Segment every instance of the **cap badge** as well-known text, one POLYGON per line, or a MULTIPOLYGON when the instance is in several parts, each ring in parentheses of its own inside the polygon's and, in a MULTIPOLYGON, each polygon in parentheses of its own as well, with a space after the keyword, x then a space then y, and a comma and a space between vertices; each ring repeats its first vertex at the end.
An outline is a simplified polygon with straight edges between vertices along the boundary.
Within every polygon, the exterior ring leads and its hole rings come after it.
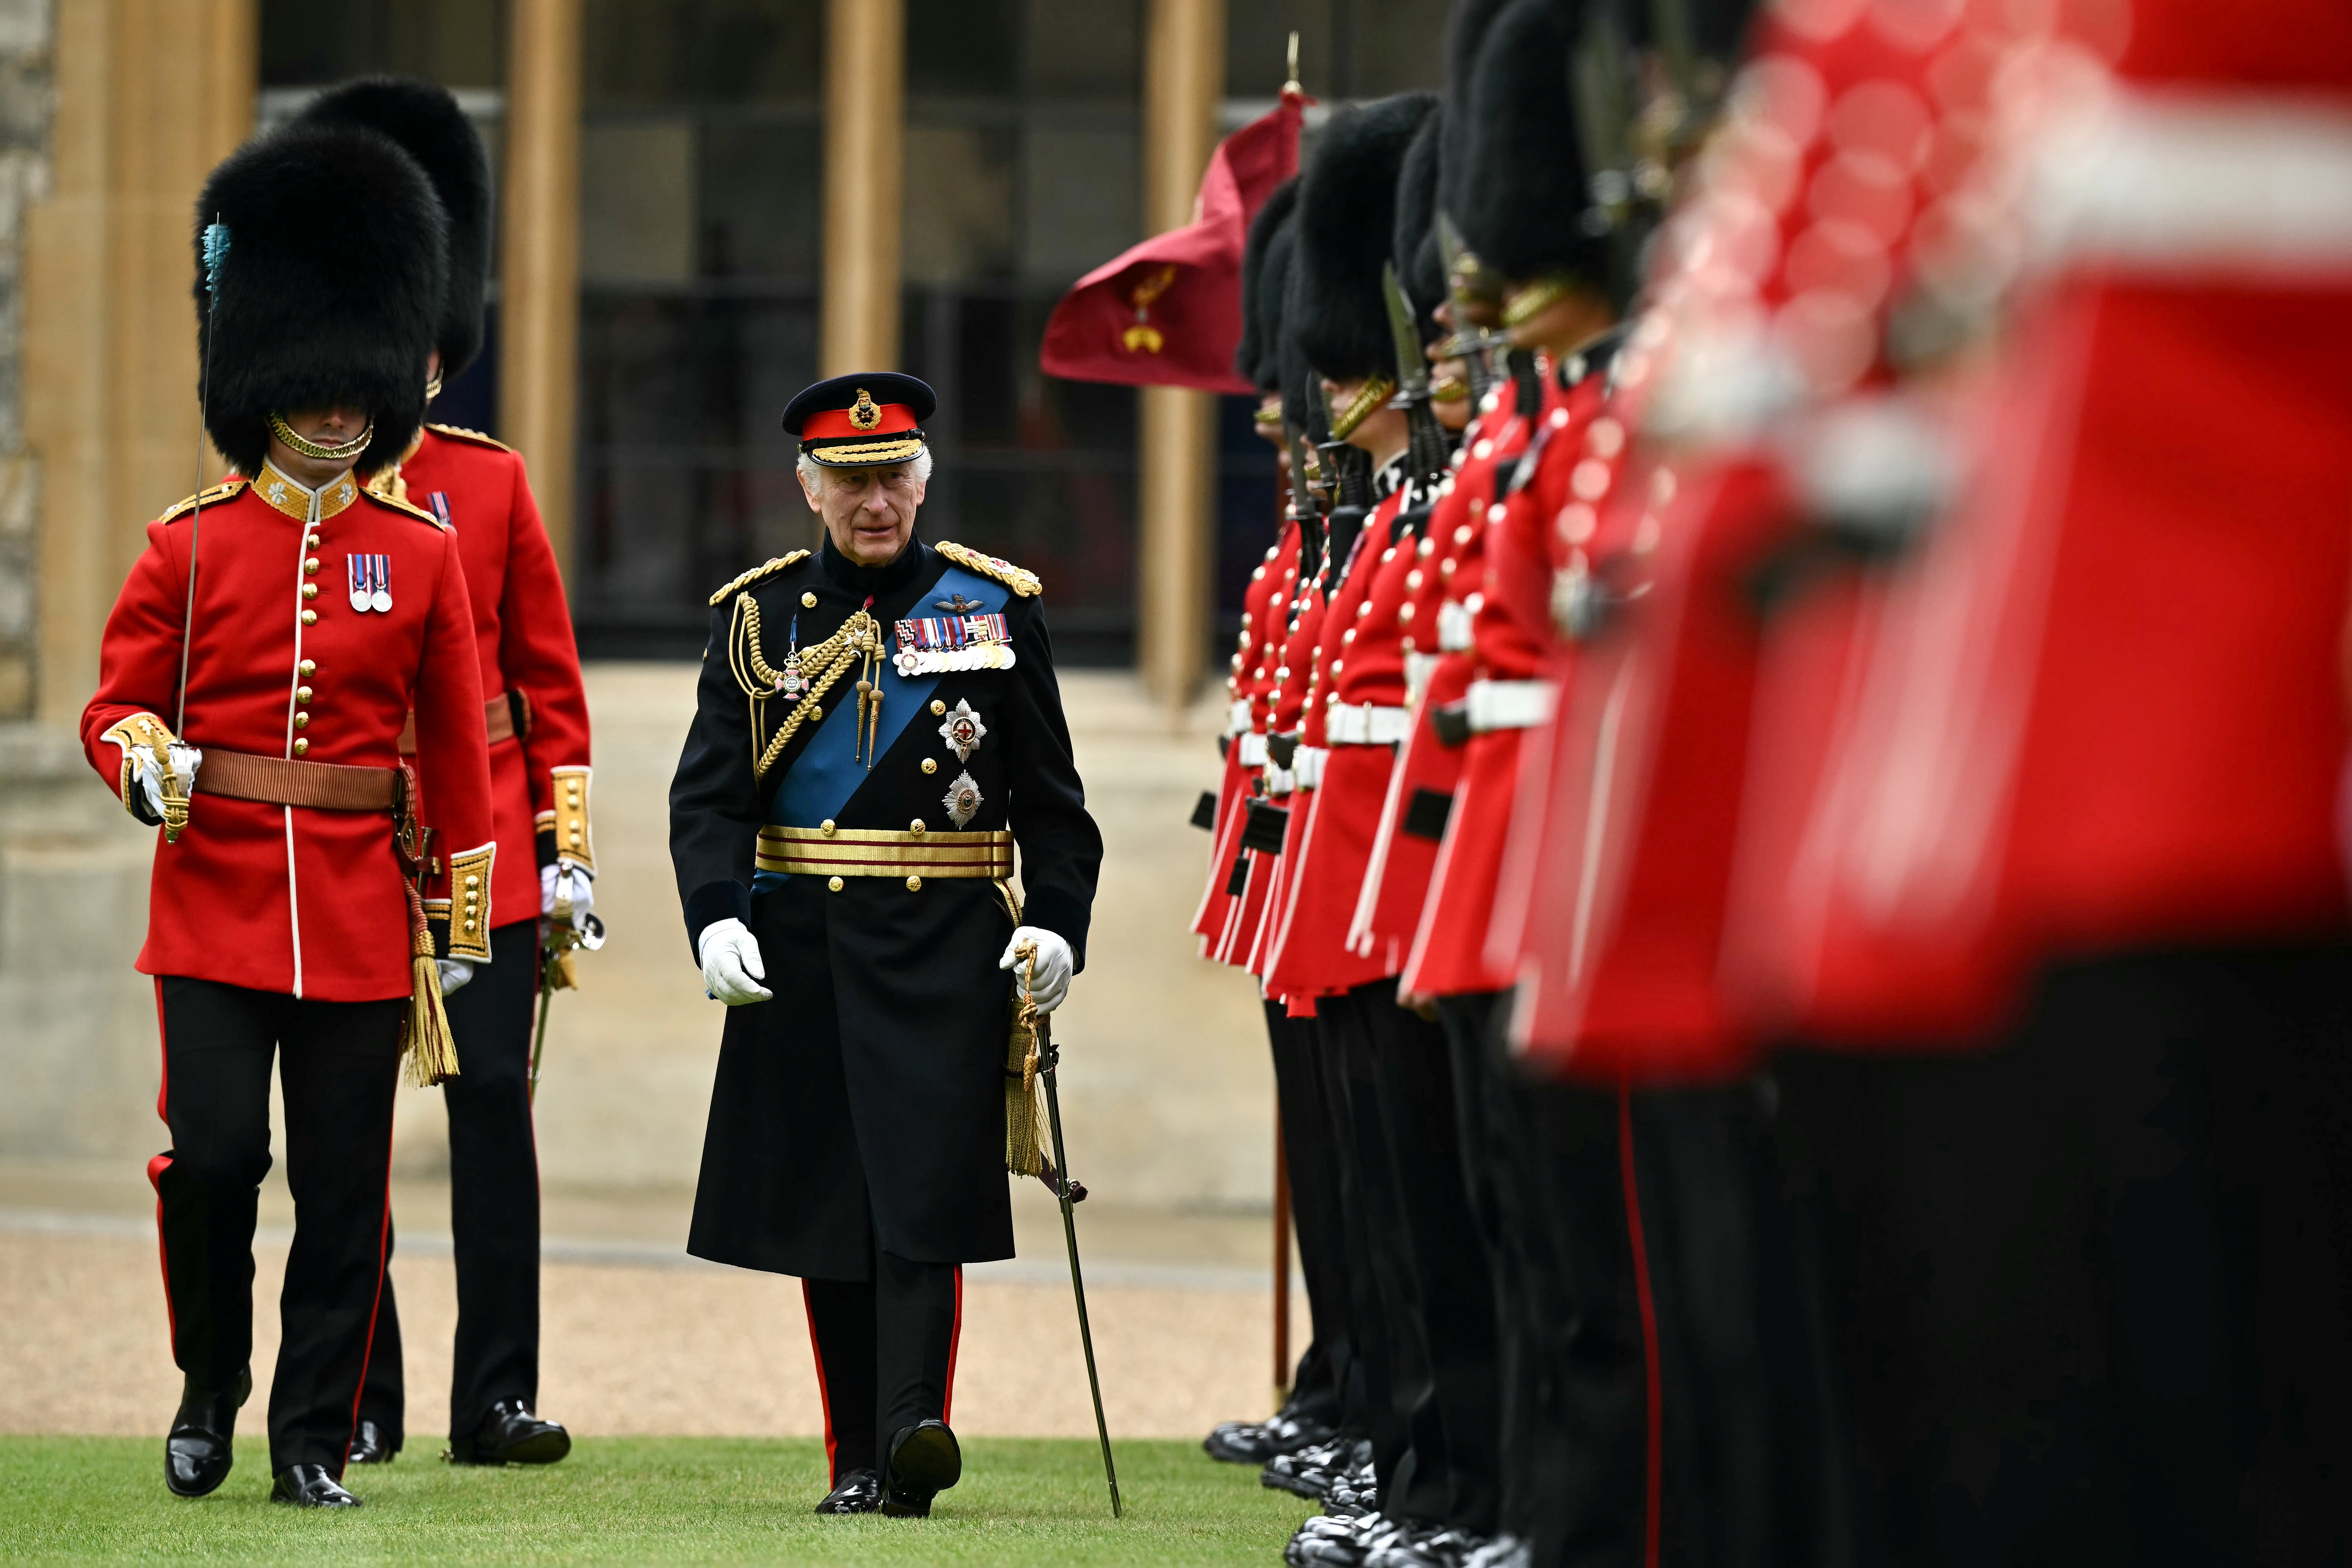
POLYGON ((959 762, 966 762, 987 733, 986 727, 970 706, 968 700, 959 700, 955 707, 947 714, 938 732, 955 753, 959 762))
POLYGON ((856 400, 848 411, 848 417, 852 425, 859 431, 871 431, 880 423, 881 411, 872 399, 868 391, 861 386, 857 392, 856 400))
POLYGON ((961 830, 978 814, 982 797, 975 780, 967 773, 961 773, 950 785, 942 801, 955 828, 961 830))

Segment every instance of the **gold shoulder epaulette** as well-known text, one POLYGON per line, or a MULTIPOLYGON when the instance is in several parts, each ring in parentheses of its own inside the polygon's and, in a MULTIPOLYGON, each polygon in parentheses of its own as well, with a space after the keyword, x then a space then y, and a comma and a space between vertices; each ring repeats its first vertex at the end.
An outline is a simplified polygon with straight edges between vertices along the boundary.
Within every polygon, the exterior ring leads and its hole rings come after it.
POLYGON ((514 451, 512 447, 484 433, 467 428, 428 422, 425 427, 445 436, 510 453, 514 451))
POLYGON ((360 492, 366 499, 394 511, 409 516, 430 525, 437 529, 446 528, 446 525, 432 512, 418 507, 404 500, 363 486, 360 492))
POLYGON ((943 541, 933 547, 938 553, 958 565, 1003 583, 1021 597, 1034 597, 1042 593, 1042 583, 1036 575, 1001 559, 987 555, 953 542, 943 541))
POLYGON ((232 498, 241 492, 248 481, 241 476, 234 476, 219 484, 209 487, 174 505, 162 515, 158 521, 169 522, 193 510, 200 504, 207 506, 232 498))
POLYGON ((803 549, 774 558, 741 574, 715 591, 709 597, 709 603, 715 607, 740 590, 767 576, 793 566, 810 556, 812 551, 803 549))

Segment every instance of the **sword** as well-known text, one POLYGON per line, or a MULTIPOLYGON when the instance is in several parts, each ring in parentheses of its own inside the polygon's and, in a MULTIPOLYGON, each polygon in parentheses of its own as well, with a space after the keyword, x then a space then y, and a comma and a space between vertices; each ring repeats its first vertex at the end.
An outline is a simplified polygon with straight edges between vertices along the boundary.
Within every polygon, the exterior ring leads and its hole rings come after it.
POLYGON ((1423 351, 1414 310, 1391 262, 1382 265, 1382 290, 1398 369, 1399 392, 1391 406, 1403 409, 1408 418, 1410 459, 1414 495, 1425 502, 1435 482, 1444 472, 1446 458, 1445 442, 1432 408, 1430 363, 1423 351))
POLYGON ((549 918, 541 953, 538 1014, 528 1073, 527 1102, 534 1105, 552 998, 556 989, 577 988, 572 955, 576 950, 598 951, 606 940, 603 921, 592 913, 585 917, 584 925, 574 925, 570 900, 559 899, 549 918))
MULTIPOLYGON (((1115 1520, 1123 1514, 1101 1396, 1075 1228, 1074 1202, 1064 1139, 1056 1082, 1057 1050, 1051 1039, 1049 1014, 1034 1015, 1040 1078, 1045 1090, 1055 1176, 1080 1333, 1111 1506, 1115 1520)), ((1028 946, 1024 953, 1023 988, 1026 992, 1035 959, 1034 946, 1028 946)))

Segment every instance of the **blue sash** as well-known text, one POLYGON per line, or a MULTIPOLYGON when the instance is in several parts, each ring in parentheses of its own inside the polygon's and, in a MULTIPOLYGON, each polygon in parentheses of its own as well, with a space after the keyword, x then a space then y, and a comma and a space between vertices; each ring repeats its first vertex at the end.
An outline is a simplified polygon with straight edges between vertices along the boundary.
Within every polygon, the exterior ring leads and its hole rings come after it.
MULTIPOLYGON (((766 821, 772 825, 812 828, 838 816, 868 775, 868 766, 858 758, 858 706, 854 680, 858 666, 853 666, 827 695, 824 716, 771 797, 766 821)), ((940 677, 934 674, 903 678, 893 666, 894 626, 886 622, 881 629, 885 654, 877 666, 876 683, 884 698, 873 755, 877 758, 887 753, 908 725, 922 711, 940 677)), ((1001 613, 1010 591, 999 583, 950 565, 916 607, 927 608, 929 600, 961 596, 982 604, 973 613, 1001 613)), ((786 881, 785 873, 758 872, 753 883, 754 893, 770 892, 786 881)))

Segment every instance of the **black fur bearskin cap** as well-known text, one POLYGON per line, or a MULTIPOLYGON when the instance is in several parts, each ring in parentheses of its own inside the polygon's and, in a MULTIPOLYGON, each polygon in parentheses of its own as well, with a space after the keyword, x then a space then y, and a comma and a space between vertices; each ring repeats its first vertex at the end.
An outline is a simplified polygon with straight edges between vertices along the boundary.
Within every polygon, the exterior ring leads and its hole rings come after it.
POLYGON ((477 358, 483 345, 486 292, 491 252, 492 196, 490 171, 486 149, 475 127, 446 87, 415 78, 378 77, 352 81, 320 95, 303 113, 302 121, 363 126, 389 136, 417 161, 428 177, 446 214, 448 239, 448 285, 441 310, 437 340, 445 382, 454 382, 477 358))
POLYGON ((1473 139, 1476 132, 1479 107, 1474 100, 1474 75, 1479 50, 1496 18, 1507 8, 1510 0, 1458 0, 1448 18, 1444 46, 1444 113, 1441 130, 1439 206, 1450 215, 1456 214, 1473 139))
POLYGON ((1446 284, 1435 231, 1440 152, 1444 111, 1442 107, 1425 120, 1408 148, 1399 177, 1391 256, 1402 286, 1412 308, 1424 342, 1433 341, 1442 329, 1432 313, 1446 298, 1446 284))
MULTIPOLYGON (((1297 202, 1298 182, 1295 176, 1275 188, 1250 223, 1241 265, 1242 335, 1236 348, 1234 364, 1236 373, 1252 382, 1263 394, 1277 392, 1279 380, 1273 343, 1266 323, 1278 319, 1278 309, 1269 308, 1265 298, 1265 261, 1276 234, 1284 232, 1297 202)), ((1277 305, 1280 288, 1275 288, 1277 305)))
POLYGON ((1488 273, 1519 283, 1557 273, 1603 288, 1608 277, 1607 241, 1587 233, 1582 218, 1591 200, 1570 93, 1570 59, 1582 8, 1580 0, 1516 0, 1488 30, 1475 72, 1473 92, 1480 112, 1456 214, 1465 244, 1488 273))
POLYGON ((421 424, 425 404, 425 372, 446 284, 446 222, 427 177, 413 158, 383 134, 352 126, 297 123, 248 143, 213 171, 197 206, 195 298, 207 431, 220 453, 243 475, 257 475, 268 453, 269 414, 341 405, 366 410, 375 422, 373 441, 355 466, 362 478, 397 461, 421 424), (215 300, 205 297, 204 230, 217 218, 229 231, 215 300))
POLYGON ((1288 319, 1310 363, 1324 375, 1341 383, 1394 372, 1396 360, 1380 280, 1393 241, 1399 175, 1408 146, 1437 101, 1433 94, 1411 92, 1337 111, 1327 125, 1311 164, 1302 177, 1297 210, 1298 236, 1286 307, 1288 319))
POLYGON ((1291 410, 1291 392, 1284 382, 1284 343, 1287 336, 1285 314, 1290 277, 1295 267, 1297 227, 1295 216, 1278 227, 1270 238, 1260 268, 1255 326, 1263 347, 1255 380, 1260 391, 1282 397, 1286 415, 1291 410))

